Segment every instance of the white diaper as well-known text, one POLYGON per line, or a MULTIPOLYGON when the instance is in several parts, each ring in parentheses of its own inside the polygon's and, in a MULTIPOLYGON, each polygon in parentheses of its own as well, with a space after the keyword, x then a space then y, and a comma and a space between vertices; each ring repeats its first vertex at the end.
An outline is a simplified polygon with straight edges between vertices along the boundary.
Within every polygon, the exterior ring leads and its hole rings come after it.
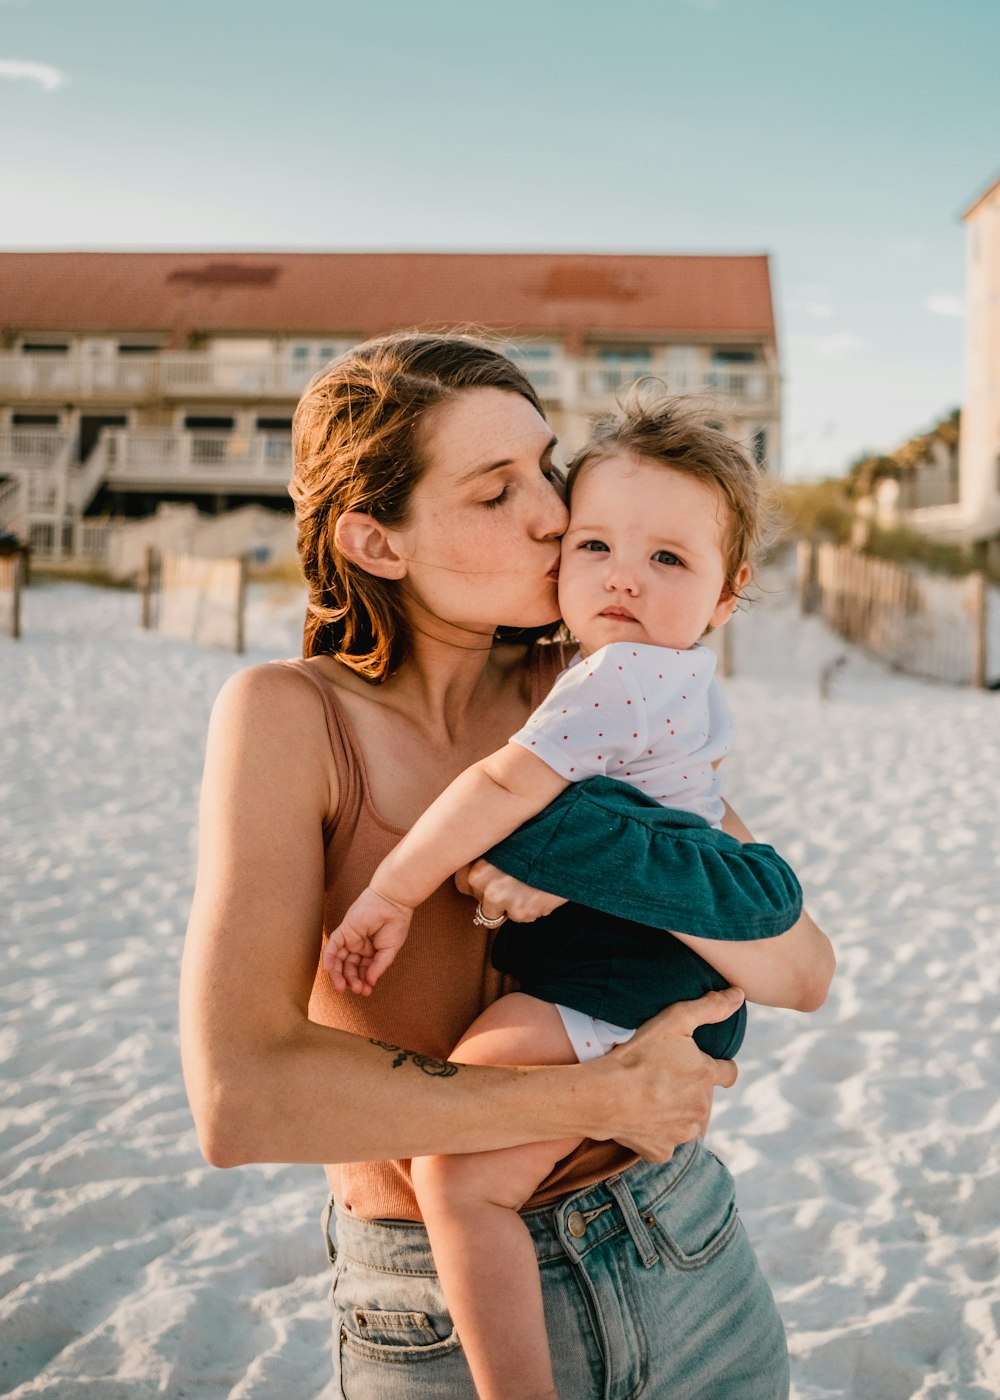
POLYGON ((556 1008, 560 1015, 572 1047, 580 1062, 602 1057, 617 1045, 629 1040, 635 1033, 635 1029, 624 1028, 592 1017, 577 1010, 556 1004, 556 1008))

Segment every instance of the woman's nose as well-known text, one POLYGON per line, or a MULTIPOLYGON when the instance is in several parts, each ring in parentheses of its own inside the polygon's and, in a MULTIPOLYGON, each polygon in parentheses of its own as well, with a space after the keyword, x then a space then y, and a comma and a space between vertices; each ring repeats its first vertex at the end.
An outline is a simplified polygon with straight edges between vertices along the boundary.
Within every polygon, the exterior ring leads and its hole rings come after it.
POLYGON ((539 539, 553 539, 562 536, 566 531, 569 521, 569 513, 561 494, 548 479, 542 477, 539 501, 536 509, 535 532, 539 539))

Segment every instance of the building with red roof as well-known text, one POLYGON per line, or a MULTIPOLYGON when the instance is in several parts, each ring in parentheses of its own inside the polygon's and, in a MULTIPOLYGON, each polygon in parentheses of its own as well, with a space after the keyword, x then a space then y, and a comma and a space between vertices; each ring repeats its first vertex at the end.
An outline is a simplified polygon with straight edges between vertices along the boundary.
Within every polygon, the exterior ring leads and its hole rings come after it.
POLYGON ((0 524, 24 533, 41 552, 83 551, 95 518, 148 513, 164 500, 193 501, 212 512, 253 500, 287 508, 290 422, 295 403, 310 378, 333 357, 372 335, 399 328, 472 328, 490 337, 525 366, 556 431, 570 450, 582 439, 588 419, 612 406, 616 393, 640 375, 657 374, 673 389, 710 399, 714 422, 750 445, 762 465, 777 471, 780 422, 779 368, 769 263, 767 256, 430 253, 64 253, 0 252, 0 524))

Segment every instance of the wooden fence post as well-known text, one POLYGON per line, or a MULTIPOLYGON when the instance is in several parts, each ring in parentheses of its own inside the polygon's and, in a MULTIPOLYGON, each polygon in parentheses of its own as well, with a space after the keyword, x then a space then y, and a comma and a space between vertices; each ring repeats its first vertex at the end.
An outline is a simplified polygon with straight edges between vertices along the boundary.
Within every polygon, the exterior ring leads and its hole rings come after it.
POLYGON ((248 557, 245 553, 239 556, 238 565, 239 569, 238 580, 235 644, 235 652, 242 655, 245 651, 245 615, 247 588, 248 557))
MULTIPOLYGON (((10 601, 8 630, 11 638, 16 640, 21 638, 21 595, 25 580, 25 558, 21 552, 15 552, 9 555, 0 557, 0 588, 9 592, 10 601)), ((4 625, 0 615, 0 629, 4 625)))
POLYGON ((973 671, 972 682, 975 687, 985 689, 987 684, 987 592, 985 575, 978 571, 972 573, 968 578, 969 598, 969 610, 972 616, 973 632, 973 671))
POLYGON ((146 546, 144 553, 144 561, 141 577, 141 627, 147 631, 153 626, 153 593, 158 582, 159 562, 157 552, 153 546, 146 546))

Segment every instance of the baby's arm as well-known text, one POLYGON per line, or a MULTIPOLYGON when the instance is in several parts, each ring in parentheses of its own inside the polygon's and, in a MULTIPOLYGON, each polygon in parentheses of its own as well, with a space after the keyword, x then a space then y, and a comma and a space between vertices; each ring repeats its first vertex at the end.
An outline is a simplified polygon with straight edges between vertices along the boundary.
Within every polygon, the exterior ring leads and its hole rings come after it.
POLYGON ((533 753, 516 743, 510 743, 461 773, 435 801, 375 871, 369 886, 348 910, 341 925, 330 935, 322 961, 336 988, 367 995, 406 939, 413 911, 445 880, 544 808, 570 784, 533 753))

